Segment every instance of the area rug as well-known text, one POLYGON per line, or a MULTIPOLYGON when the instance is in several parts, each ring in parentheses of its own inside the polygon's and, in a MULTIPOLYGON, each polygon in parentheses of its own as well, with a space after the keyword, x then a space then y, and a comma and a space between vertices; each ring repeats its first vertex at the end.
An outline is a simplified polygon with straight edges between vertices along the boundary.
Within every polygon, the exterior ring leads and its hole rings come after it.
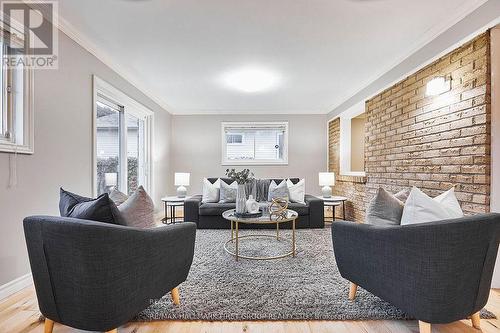
MULTIPOLYGON (((224 251, 223 246, 230 236, 230 230, 197 230, 195 255, 189 275, 186 281, 180 285, 181 306, 173 306, 169 293, 138 315, 136 321, 171 320, 245 321, 252 320, 366 320, 389 319, 410 319, 407 315, 395 307, 359 287, 355 301, 348 301, 348 282, 341 277, 337 269, 333 252, 330 228, 317 230, 298 230, 296 234, 298 254, 295 258, 290 257, 277 260, 265 261, 243 260, 236 262, 234 257, 224 251)), ((249 238, 240 242, 240 253, 247 255, 276 255, 290 250, 291 231, 283 231, 279 234, 283 239, 279 242, 272 238, 254 240, 249 238)), ((244 236, 250 233, 273 234, 273 230, 244 230, 239 233, 244 236)), ((494 318, 493 313, 483 310, 481 314, 483 318, 494 318)))

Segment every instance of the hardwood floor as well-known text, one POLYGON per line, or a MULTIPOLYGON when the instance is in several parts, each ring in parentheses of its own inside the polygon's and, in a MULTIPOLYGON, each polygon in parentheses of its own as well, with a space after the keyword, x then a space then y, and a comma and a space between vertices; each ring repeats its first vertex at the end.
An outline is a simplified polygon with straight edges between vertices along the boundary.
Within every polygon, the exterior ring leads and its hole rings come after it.
MULTIPOLYGON (((324 333, 328 332, 351 333, 413 333, 418 332, 418 321, 393 321, 383 320, 381 321, 292 321, 270 322, 217 322, 183 321, 131 322, 119 328, 118 333, 174 332, 179 333, 215 332, 228 333, 232 332, 251 333, 324 333)), ((43 322, 39 320, 39 312, 33 287, 29 287, 11 296, 0 303, 0 333, 16 333, 43 332, 43 322)), ((432 325, 432 333, 455 333, 480 332, 472 327, 470 320, 463 320, 445 325, 432 325)), ((500 318, 500 290, 491 290, 487 308, 500 318)), ((481 324, 482 332, 489 333, 500 333, 500 319, 482 319, 481 324)), ((82 332, 56 323, 54 327, 54 333, 75 332, 82 332)))

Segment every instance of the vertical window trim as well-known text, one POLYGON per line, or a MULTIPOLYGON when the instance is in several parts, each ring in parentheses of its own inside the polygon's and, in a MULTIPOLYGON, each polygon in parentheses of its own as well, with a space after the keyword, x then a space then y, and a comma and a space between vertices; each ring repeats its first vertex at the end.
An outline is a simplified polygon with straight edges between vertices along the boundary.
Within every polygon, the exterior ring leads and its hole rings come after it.
MULTIPOLYGON (((23 144, 15 144, 15 139, 12 132, 10 132, 10 138, 6 138, 0 137, 0 152, 27 154, 34 154, 34 97, 34 71, 30 68, 24 68, 23 71, 23 123, 23 144)), ((9 92, 8 98, 4 98, 2 107, 7 110, 4 120, 9 124, 7 128, 13 129, 14 125, 13 121, 15 110, 12 96, 9 92)), ((1 76, 6 78, 2 84, 7 85, 7 78, 12 78, 12 69, 5 69, 5 75, 1 76)), ((4 117, 3 112, 0 116, 4 117)))
MULTIPOLYGON (((154 198, 153 162, 154 146, 153 142, 154 120, 154 112, 102 79, 93 74, 92 128, 92 191, 94 196, 97 196, 97 126, 96 122, 97 112, 96 101, 97 103, 99 94, 114 101, 123 107, 123 117, 120 117, 121 126, 125 126, 126 122, 126 116, 129 114, 144 120, 145 130, 145 156, 146 166, 145 170, 146 184, 143 184, 152 198, 154 198)), ((121 127, 125 129, 120 134, 120 141, 124 144, 120 146, 120 152, 121 156, 125 156, 125 163, 120 163, 121 185, 123 190, 127 189, 128 182, 127 175, 127 132, 126 127, 121 127)))
POLYGON ((221 122, 221 165, 225 166, 238 165, 288 165, 289 125, 287 121, 283 122, 221 122), (226 140, 225 131, 227 127, 253 128, 254 127, 270 127, 268 128, 282 127, 283 125, 285 128, 285 132, 283 141, 284 145, 283 150, 283 154, 284 158, 281 160, 249 160, 235 161, 226 159, 227 149, 227 145, 226 140))

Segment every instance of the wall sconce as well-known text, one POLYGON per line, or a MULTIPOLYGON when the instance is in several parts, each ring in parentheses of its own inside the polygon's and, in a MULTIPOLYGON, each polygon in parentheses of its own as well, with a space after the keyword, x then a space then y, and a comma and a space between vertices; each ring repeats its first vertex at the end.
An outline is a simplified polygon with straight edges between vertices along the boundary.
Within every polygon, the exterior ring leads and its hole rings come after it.
POLYGON ((450 84, 451 79, 447 81, 446 82, 446 77, 442 76, 439 76, 434 78, 427 83, 426 88, 426 95, 429 96, 436 96, 441 94, 449 90, 450 84))

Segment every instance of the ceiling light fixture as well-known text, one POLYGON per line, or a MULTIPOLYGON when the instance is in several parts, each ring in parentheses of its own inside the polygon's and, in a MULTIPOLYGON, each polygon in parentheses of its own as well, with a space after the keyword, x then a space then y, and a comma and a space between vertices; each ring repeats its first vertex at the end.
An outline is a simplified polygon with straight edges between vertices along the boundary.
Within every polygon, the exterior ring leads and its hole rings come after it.
POLYGON ((226 87, 248 93, 253 93, 265 91, 268 91, 274 88, 280 83, 280 77, 275 72, 259 67, 246 67, 228 72, 222 75, 222 82, 226 87))
POLYGON ((439 76, 441 77, 436 77, 429 81, 426 86, 426 95, 429 96, 436 96, 441 94, 447 91, 449 87, 449 83, 444 76, 439 76))

